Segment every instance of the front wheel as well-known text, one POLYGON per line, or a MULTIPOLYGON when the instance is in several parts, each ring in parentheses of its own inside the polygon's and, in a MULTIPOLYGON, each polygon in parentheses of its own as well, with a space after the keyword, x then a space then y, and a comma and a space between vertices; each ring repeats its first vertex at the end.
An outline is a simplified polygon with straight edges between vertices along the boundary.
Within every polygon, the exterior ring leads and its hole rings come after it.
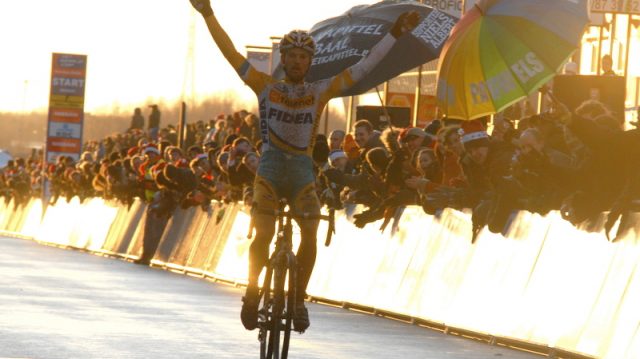
POLYGON ((260 306, 258 323, 259 327, 259 333, 258 337, 260 344, 260 359, 270 359, 272 356, 272 350, 269 335, 271 328, 271 319, 273 308, 273 300, 271 297, 271 283, 273 272, 273 270, 269 265, 266 269, 265 278, 262 287, 261 297, 262 299, 262 306, 260 306))
POLYGON ((269 335, 267 358, 274 359, 287 359, 293 318, 295 307, 295 270, 292 270, 295 263, 289 260, 287 268, 276 270, 274 272, 274 279, 273 302, 269 335), (287 292, 285 292, 285 284, 287 280, 287 274, 289 287, 287 292))
POLYGON ((287 359, 293 318, 295 314, 296 294, 296 275, 295 256, 291 253, 288 259, 288 289, 286 297, 286 308, 284 314, 285 323, 284 326, 284 334, 282 346, 282 359, 287 359))

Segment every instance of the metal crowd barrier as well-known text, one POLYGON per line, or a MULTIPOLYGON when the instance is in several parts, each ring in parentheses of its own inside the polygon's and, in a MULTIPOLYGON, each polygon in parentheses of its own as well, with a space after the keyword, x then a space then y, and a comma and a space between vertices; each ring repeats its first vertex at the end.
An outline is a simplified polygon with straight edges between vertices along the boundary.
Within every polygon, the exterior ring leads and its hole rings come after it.
MULTIPOLYGON (((471 223, 469 214, 447 209, 437 217, 427 215, 418 207, 409 207, 405 211, 394 234, 380 232, 378 222, 359 230, 351 223, 344 212, 337 213, 335 237, 330 247, 324 247, 324 238, 319 238, 317 263, 308 290, 313 299, 401 319, 455 333, 483 338, 494 344, 514 346, 537 351, 552 357, 585 358, 640 358, 640 273, 637 269, 640 262, 640 221, 637 214, 627 220, 629 229, 624 237, 615 243, 608 242, 603 234, 602 221, 590 225, 589 232, 573 227, 554 211, 545 217, 521 211, 513 219, 505 237, 484 230, 475 244, 470 243, 471 223)), ((42 243, 89 251, 97 254, 136 259, 142 251, 146 205, 138 200, 129 206, 94 198, 81 203, 77 199, 61 200, 45 208, 38 199, 19 206, 0 199, 0 230, 30 237, 42 243)), ((177 210, 166 224, 151 263, 169 270, 246 285, 249 244, 250 215, 243 204, 226 204, 214 202, 206 209, 198 207, 177 210)), ((294 233, 294 246, 299 242, 299 233, 294 233)), ((319 234, 326 231, 325 223, 320 224, 319 234)))

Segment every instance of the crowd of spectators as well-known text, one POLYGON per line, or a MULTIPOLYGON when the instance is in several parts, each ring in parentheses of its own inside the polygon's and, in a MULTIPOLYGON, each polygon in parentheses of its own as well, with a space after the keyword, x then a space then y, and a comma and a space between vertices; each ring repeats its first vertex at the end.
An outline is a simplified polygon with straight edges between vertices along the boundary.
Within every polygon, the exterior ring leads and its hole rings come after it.
MULTIPOLYGON (((438 215, 443 208, 473 209, 473 239, 485 225, 493 232, 502 232, 515 210, 525 210, 543 215, 552 210, 560 210, 564 218, 576 225, 610 211, 608 228, 635 205, 640 195, 640 133, 638 129, 624 131, 622 122, 601 103, 588 100, 573 113, 557 102, 553 111, 523 118, 499 116, 471 121, 457 121, 444 118, 432 121, 426 128, 376 128, 367 120, 357 121, 351 133, 335 129, 328 137, 318 134, 313 149, 318 195, 324 205, 337 209, 358 204, 367 209, 354 215, 354 225, 361 227, 384 218, 383 228, 400 209, 409 205, 419 205, 429 214, 438 215)), ((244 110, 188 125, 182 148, 178 147, 176 130, 173 126, 159 127, 159 109, 153 107, 154 117, 145 131, 139 108, 135 111, 128 132, 86 143, 79 161, 63 155, 43 168, 42 155, 10 161, 0 172, 0 193, 19 205, 33 196, 42 196, 44 178, 49 182, 50 201, 55 202, 59 197, 84 199, 97 196, 130 204, 136 196, 149 203, 150 211, 169 217, 176 207, 201 206, 205 209, 212 201, 252 203, 252 183, 260 160, 260 142, 257 116, 244 110)))
POLYGON ((331 134, 328 164, 324 165, 320 155, 316 160, 320 170, 320 187, 323 202, 338 207, 350 203, 363 204, 368 209, 354 216, 354 224, 359 227, 383 218, 382 230, 398 210, 408 205, 419 205, 429 214, 438 215, 444 208, 471 209, 473 225, 472 241, 476 238, 480 230, 486 226, 494 233, 504 233, 512 216, 520 209, 544 215, 553 210, 559 210, 564 218, 576 226, 600 220, 602 212, 609 212, 605 227, 607 235, 618 219, 640 209, 640 129, 625 130, 622 116, 613 114, 605 105, 597 101, 588 100, 571 113, 563 104, 555 102, 549 112, 521 118, 508 118, 503 114, 471 121, 458 121, 445 118, 431 122, 426 128, 388 128, 378 132, 367 120, 356 121, 353 136, 336 130, 331 134), (345 136, 341 147, 337 148, 333 137, 345 136))

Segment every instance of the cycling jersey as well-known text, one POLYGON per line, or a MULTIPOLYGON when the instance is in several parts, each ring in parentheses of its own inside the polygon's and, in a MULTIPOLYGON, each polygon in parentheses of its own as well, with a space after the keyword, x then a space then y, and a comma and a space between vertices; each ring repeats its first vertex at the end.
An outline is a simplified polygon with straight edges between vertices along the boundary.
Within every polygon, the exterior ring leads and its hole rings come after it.
POLYGON ((340 95, 374 68, 395 43, 395 38, 388 33, 360 62, 331 78, 311 83, 295 84, 279 80, 258 71, 245 59, 242 63, 232 64, 242 79, 256 94, 259 101, 260 123, 261 138, 263 142, 262 152, 269 151, 273 149, 279 150, 292 154, 311 156, 315 138, 322 112, 329 100, 340 95))

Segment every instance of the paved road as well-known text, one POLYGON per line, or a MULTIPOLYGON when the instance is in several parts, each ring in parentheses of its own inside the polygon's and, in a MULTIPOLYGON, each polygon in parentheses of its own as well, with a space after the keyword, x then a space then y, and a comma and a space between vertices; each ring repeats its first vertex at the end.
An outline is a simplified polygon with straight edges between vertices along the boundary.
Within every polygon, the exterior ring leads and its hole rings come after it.
MULTIPOLYGON (((235 288, 122 261, 44 246, 25 240, 0 238, 0 358, 257 358, 258 346, 256 333, 244 331, 239 321, 240 290, 235 288)), ((325 306, 310 304, 312 326, 306 334, 292 337, 291 358, 353 359, 394 358, 515 359, 538 358, 534 355, 491 346, 394 321, 325 306)))

